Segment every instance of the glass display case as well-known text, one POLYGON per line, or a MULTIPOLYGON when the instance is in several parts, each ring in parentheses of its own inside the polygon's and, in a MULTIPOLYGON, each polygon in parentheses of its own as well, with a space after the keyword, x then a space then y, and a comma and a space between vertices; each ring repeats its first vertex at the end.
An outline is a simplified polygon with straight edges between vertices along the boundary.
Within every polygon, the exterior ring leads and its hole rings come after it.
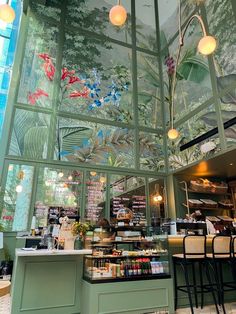
POLYGON ((169 266, 168 243, 167 234, 160 234, 160 229, 144 226, 118 226, 120 227, 99 228, 95 228, 92 236, 90 240, 90 244, 92 249, 92 254, 84 256, 84 279, 92 283, 116 281, 155 279, 160 278, 170 278, 169 266))

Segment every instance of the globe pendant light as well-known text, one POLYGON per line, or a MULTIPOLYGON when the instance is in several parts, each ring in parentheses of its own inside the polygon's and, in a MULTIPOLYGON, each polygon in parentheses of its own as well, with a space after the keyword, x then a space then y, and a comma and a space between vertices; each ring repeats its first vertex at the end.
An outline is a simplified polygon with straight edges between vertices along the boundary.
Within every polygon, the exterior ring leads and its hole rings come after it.
POLYGON ((175 128, 171 128, 168 132, 168 135, 169 139, 173 140, 178 138, 179 134, 179 133, 175 128))
POLYGON ((109 13, 109 18, 111 23, 116 26, 120 26, 124 25, 127 18, 127 14, 126 10, 120 3, 120 1, 118 1, 118 4, 112 7, 109 13))
POLYGON ((198 45, 198 50, 201 54, 206 55, 206 56, 211 54, 215 51, 217 44, 216 39, 212 36, 207 35, 203 37, 202 37, 199 42, 198 45))
MULTIPOLYGON (((213 36, 207 35, 206 29, 202 17, 196 13, 189 18, 182 31, 181 26, 181 0, 179 0, 179 43, 175 65, 173 74, 172 78, 171 89, 171 95, 170 99, 171 99, 170 122, 170 128, 167 134, 169 139, 173 140, 178 139, 179 133, 174 127, 174 99, 176 86, 177 68, 178 67, 181 53, 181 50, 184 45, 184 37, 188 28, 192 21, 196 19, 199 23, 201 27, 203 35, 198 44, 198 51, 202 54, 206 56, 212 54, 215 50, 217 46, 216 40, 213 36)), ((204 0, 196 0, 200 4, 204 0)))
POLYGON ((15 17, 15 12, 12 7, 8 4, 8 2, 5 4, 1 4, 0 7, 0 20, 1 20, 7 23, 12 23, 14 21, 15 17))

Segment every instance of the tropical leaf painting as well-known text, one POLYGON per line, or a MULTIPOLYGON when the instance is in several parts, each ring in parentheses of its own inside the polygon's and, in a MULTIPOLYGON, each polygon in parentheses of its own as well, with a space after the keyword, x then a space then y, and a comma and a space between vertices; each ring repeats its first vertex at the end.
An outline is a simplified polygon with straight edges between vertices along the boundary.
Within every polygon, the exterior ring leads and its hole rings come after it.
POLYGON ((46 158, 47 153, 48 133, 49 126, 50 120, 50 116, 46 114, 17 109, 15 114, 13 127, 11 139, 10 143, 9 154, 12 155, 22 156, 30 158, 37 159, 46 158))
POLYGON ((178 139, 174 141, 169 141, 168 145, 169 155, 169 165, 171 169, 177 169, 185 166, 209 156, 213 155, 220 150, 219 142, 219 138, 218 134, 215 135, 180 152, 180 147, 185 144, 196 138, 217 127, 216 118, 216 113, 214 110, 214 106, 210 106, 194 116, 178 128, 180 135, 178 139), (212 142, 215 148, 209 152, 205 153, 201 150, 201 145, 208 142, 212 142))
POLYGON ((96 164, 101 164, 124 167, 129 167, 134 165, 134 135, 132 130, 117 128, 108 126, 104 126, 92 123, 83 123, 85 122, 69 119, 60 119, 58 126, 58 139, 55 154, 55 158, 58 158, 62 160, 67 160, 73 162, 96 164))

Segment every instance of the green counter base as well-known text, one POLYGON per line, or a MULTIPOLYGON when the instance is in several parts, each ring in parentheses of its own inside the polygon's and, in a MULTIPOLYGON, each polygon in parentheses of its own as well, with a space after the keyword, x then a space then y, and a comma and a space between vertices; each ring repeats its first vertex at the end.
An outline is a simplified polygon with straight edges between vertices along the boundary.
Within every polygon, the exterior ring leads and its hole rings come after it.
POLYGON ((143 314, 157 311, 166 310, 171 314, 174 314, 173 282, 171 278, 167 279, 143 280, 97 284, 91 284, 84 280, 82 282, 82 303, 81 314, 143 314))

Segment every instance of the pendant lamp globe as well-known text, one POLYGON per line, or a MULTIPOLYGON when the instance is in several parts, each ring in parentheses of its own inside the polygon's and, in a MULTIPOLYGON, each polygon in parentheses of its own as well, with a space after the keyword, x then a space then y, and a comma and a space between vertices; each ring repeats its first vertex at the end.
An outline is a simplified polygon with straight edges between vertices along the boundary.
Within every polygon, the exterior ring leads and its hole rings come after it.
POLYGON ((213 36, 207 35, 209 36, 205 35, 207 36, 202 37, 199 42, 198 45, 198 51, 202 54, 206 56, 211 54, 216 50, 217 44, 216 40, 213 36))
POLYGON ((15 17, 15 12, 11 6, 7 3, 5 4, 1 4, 0 7, 0 20, 1 20, 7 23, 12 23, 14 21, 15 17))
POLYGON ((169 139, 173 140, 178 138, 179 134, 179 133, 176 129, 172 128, 168 131, 168 135, 169 139))
POLYGON ((112 7, 109 13, 109 18, 111 23, 116 26, 121 26, 125 24, 127 18, 127 14, 126 10, 120 3, 120 1, 118 1, 118 4, 112 7))

